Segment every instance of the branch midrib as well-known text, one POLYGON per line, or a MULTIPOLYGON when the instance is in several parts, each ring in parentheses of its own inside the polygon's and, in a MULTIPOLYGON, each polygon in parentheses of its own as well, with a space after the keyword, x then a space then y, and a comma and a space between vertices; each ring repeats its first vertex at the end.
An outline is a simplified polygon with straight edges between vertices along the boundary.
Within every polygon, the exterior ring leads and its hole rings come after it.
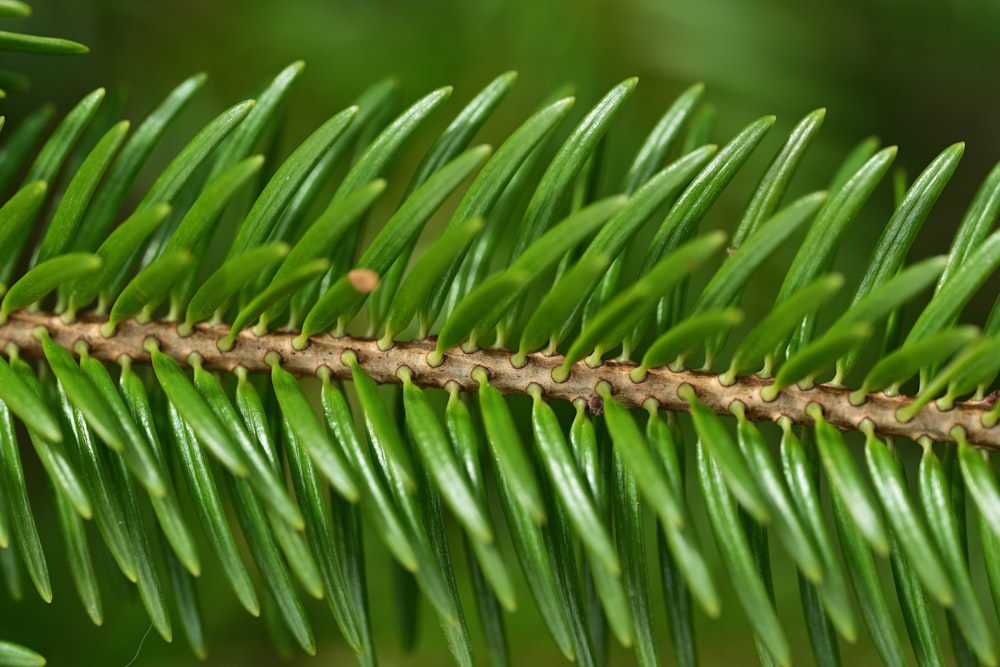
POLYGON ((716 414, 729 415, 732 401, 742 401, 747 417, 754 421, 776 421, 784 416, 796 424, 814 424, 806 409, 814 402, 822 408, 825 420, 843 431, 858 430, 862 422, 869 419, 878 434, 913 439, 927 437, 936 442, 953 442, 952 428, 963 427, 969 443, 988 450, 1000 450, 1000 427, 984 428, 980 418, 993 407, 990 401, 957 402, 949 411, 942 411, 932 401, 905 424, 896 418, 897 410, 911 404, 914 398, 873 393, 862 406, 851 405, 849 388, 820 384, 804 390, 795 385, 782 389, 774 401, 763 400, 760 390, 772 382, 754 375, 739 377, 732 386, 721 385, 716 374, 692 370, 672 371, 667 368, 651 369, 643 383, 632 382, 628 373, 636 364, 607 361, 598 368, 590 368, 582 361, 573 365, 568 381, 556 383, 550 372, 564 363, 561 355, 529 354, 524 368, 512 366, 509 350, 482 349, 468 354, 459 348, 449 349, 442 364, 432 368, 425 359, 436 348, 434 339, 397 342, 390 350, 380 350, 374 340, 323 335, 312 338, 306 350, 296 350, 291 343, 298 332, 275 331, 258 337, 248 329, 238 334, 233 350, 221 352, 216 343, 230 332, 227 325, 197 324, 189 337, 178 334, 176 323, 159 321, 141 323, 132 319, 119 324, 115 336, 105 338, 99 330, 105 319, 87 315, 72 323, 64 323, 58 315, 42 312, 14 312, 0 329, 0 346, 16 345, 24 356, 43 358, 42 344, 33 334, 36 327, 45 327, 53 340, 71 351, 81 340, 88 346, 91 357, 114 363, 124 354, 137 363, 150 363, 150 355, 142 346, 150 336, 158 341, 160 350, 185 365, 192 354, 199 354, 206 369, 232 372, 240 365, 253 373, 269 373, 271 369, 264 356, 273 351, 280 354, 282 368, 299 377, 315 375, 320 368, 327 367, 335 378, 351 379, 351 368, 342 361, 343 352, 354 351, 361 367, 378 383, 400 384, 396 372, 403 366, 411 369, 415 385, 442 388, 452 381, 465 391, 475 392, 480 387, 472 372, 480 366, 489 374, 489 384, 504 394, 527 394, 529 386, 536 383, 547 398, 570 401, 585 399, 593 409, 599 409, 598 383, 608 382, 615 398, 629 408, 638 408, 653 398, 663 410, 689 411, 689 404, 678 396, 678 389, 685 384, 692 386, 700 400, 716 414))

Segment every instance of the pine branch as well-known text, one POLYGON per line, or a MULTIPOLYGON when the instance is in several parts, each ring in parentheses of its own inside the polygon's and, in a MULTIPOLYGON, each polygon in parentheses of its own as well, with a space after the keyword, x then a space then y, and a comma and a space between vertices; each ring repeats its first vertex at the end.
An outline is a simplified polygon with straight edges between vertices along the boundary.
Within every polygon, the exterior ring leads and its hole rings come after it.
MULTIPOLYGON (((627 78, 597 102, 555 148, 546 145, 572 111, 573 98, 549 99, 496 148, 469 145, 515 82, 513 72, 496 78, 459 111, 420 161, 398 203, 372 213, 407 139, 453 94, 450 86, 430 92, 397 114, 394 85, 380 81, 320 126, 278 165, 252 151, 265 140, 288 90, 304 68, 294 62, 254 99, 237 103, 203 126, 138 198, 129 193, 167 126, 205 81, 201 74, 181 83, 135 130, 97 114, 105 93, 96 89, 65 116, 33 158, 52 111, 42 111, 13 130, 0 156, 0 348, 0 576, 20 595, 16 551, 41 598, 54 595, 20 457, 34 450, 51 485, 74 583, 90 618, 100 624, 103 609, 84 527, 91 520, 163 638, 172 638, 170 591, 194 653, 208 652, 195 593, 205 551, 213 553, 238 601, 312 653, 317 642, 300 596, 324 597, 345 641, 366 666, 375 660, 361 533, 374 534, 394 557, 406 639, 416 636, 413 590, 419 588, 439 618, 456 661, 472 664, 473 648, 445 525, 454 520, 466 541, 491 657, 508 654, 500 609, 517 605, 511 572, 515 562, 559 651, 582 664, 598 663, 607 636, 635 649, 643 665, 657 664, 644 515, 654 516, 675 651, 682 665, 695 662, 692 605, 715 617, 724 605, 688 503, 703 504, 714 544, 765 663, 789 664, 792 656, 771 584, 771 536, 798 571, 803 608, 818 661, 835 665, 838 638, 853 642, 859 633, 853 598, 886 663, 904 661, 874 558, 890 558, 911 643, 919 658, 941 654, 927 599, 946 608, 957 655, 996 662, 993 634, 972 585, 982 567, 1000 601, 1000 482, 988 459, 1000 445, 993 386, 1000 368, 1000 304, 981 328, 958 324, 964 307, 1000 266, 1000 166, 989 175, 967 211, 948 255, 906 264, 910 245, 962 158, 963 144, 948 146, 906 187, 846 306, 830 311, 850 279, 829 270, 846 231, 891 168, 897 150, 866 141, 848 155, 826 188, 784 204, 791 180, 827 113, 815 110, 797 124, 762 175, 725 252, 726 233, 698 233, 699 224, 771 132, 775 117, 759 117, 722 145, 708 144, 712 115, 698 112, 703 86, 692 86, 665 112, 617 186, 600 184, 603 139, 637 84, 627 78), (782 247, 806 230, 769 314, 744 314, 739 302, 782 247), (894 443, 902 437, 924 448, 914 494, 894 443), (423 249, 417 239, 457 192, 462 196, 442 231, 423 249), (869 370, 854 367, 885 321, 884 354, 869 370), (975 508, 985 549, 968 555, 965 505, 975 508), (907 332, 900 312, 926 289, 933 293, 907 332), (776 422, 782 431, 777 465, 758 422, 776 422), (518 428, 509 395, 530 397, 530 423, 518 428), (864 463, 859 466, 840 431, 864 433, 864 463), (844 560, 837 553, 823 499, 828 495, 844 560), (256 565, 271 604, 263 604, 247 565, 256 565), (576 413, 567 431, 555 410, 569 401, 576 413), (61 197, 51 189, 66 164, 74 164, 61 197), (298 379, 315 377, 321 386, 313 402, 298 379), (425 388, 444 388, 449 400, 440 407, 425 388), (917 375, 921 384, 912 397, 898 394, 917 375), (696 271, 708 278, 699 294, 690 290, 696 271), (149 541, 159 533, 167 547, 154 556, 149 541), (688 475, 684 455, 697 457, 697 476, 688 475), (644 228, 652 241, 630 250, 644 228), (817 330, 824 307, 834 323, 817 330)), ((0 641, 0 661, 41 657, 0 641)))

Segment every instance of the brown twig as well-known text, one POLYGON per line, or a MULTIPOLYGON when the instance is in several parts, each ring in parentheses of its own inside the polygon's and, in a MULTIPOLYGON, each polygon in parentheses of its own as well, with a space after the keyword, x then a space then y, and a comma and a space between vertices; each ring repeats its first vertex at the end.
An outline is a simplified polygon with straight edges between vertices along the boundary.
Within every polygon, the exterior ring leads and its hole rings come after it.
POLYGON ((54 341, 70 350, 80 341, 86 343, 93 357, 113 363, 124 355, 141 364, 151 360, 142 343, 149 337, 157 339, 161 351, 184 364, 192 353, 200 355, 206 369, 232 371, 239 365, 251 372, 271 372, 264 355, 277 351, 286 370, 298 376, 314 375, 320 367, 328 367, 335 378, 350 379, 351 369, 340 360, 344 352, 354 350, 361 366, 376 382, 399 384, 397 370, 404 366, 411 368, 415 385, 442 388, 451 381, 466 391, 479 390, 472 371, 481 366, 489 374, 490 384, 504 394, 526 394, 530 385, 537 384, 548 398, 566 400, 585 399, 590 406, 598 403, 597 384, 608 382, 615 398, 632 409, 654 399, 663 410, 688 411, 689 405, 677 395, 681 385, 690 384, 701 401, 717 414, 726 415, 735 400, 743 403, 747 417, 755 421, 775 421, 784 416, 797 424, 813 424, 807 410, 811 403, 819 404, 827 421, 842 430, 858 430, 863 421, 870 420, 877 434, 914 439, 925 437, 938 442, 953 442, 952 429, 961 426, 969 443, 990 450, 1000 449, 1000 428, 985 428, 980 419, 993 407, 989 401, 963 401, 943 412, 932 402, 904 424, 895 417, 898 410, 913 403, 912 397, 871 394, 862 406, 851 405, 848 388, 820 384, 804 390, 794 385, 781 390, 775 401, 764 401, 760 391, 772 381, 754 376, 739 377, 733 386, 723 386, 715 374, 687 370, 674 372, 666 368, 651 369, 643 383, 632 382, 628 373, 635 365, 609 361, 594 369, 581 362, 574 365, 567 381, 560 383, 552 380, 552 370, 562 365, 563 357, 530 354, 523 369, 512 366, 509 350, 484 349, 468 354, 457 348, 448 351, 442 364, 432 368, 425 359, 435 346, 433 339, 398 342, 389 350, 381 351, 373 339, 314 337, 306 350, 295 350, 291 344, 297 332, 274 331, 260 338, 247 329, 238 335, 233 349, 222 353, 216 343, 229 333, 229 326, 199 324, 190 336, 179 335, 175 323, 126 321, 118 325, 116 334, 108 339, 99 332, 104 320, 88 316, 69 324, 48 313, 14 312, 0 330, 0 345, 15 344, 25 356, 43 357, 42 346, 33 334, 36 327, 45 327, 54 341))

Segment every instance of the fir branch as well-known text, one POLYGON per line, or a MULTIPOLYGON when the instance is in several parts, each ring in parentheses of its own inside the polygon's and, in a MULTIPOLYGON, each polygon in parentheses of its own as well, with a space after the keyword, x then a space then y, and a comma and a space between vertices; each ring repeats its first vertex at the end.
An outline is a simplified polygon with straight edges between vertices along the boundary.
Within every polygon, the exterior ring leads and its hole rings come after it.
MULTIPOLYGON (((695 663, 692 604, 715 617, 723 605, 700 541, 712 538, 766 664, 792 660, 773 590, 768 539, 774 535, 798 571, 804 611, 818 661, 835 664, 837 639, 858 637, 848 580, 880 654, 890 665, 902 662, 873 557, 891 557, 899 599, 918 661, 941 652, 924 593, 946 608, 957 655, 995 665, 997 652, 970 584, 985 565, 994 598, 1000 601, 1000 484, 988 456, 1000 447, 1000 408, 990 391, 1000 370, 1000 304, 982 328, 958 324, 964 308, 1000 266, 1000 168, 991 173, 971 204, 948 256, 907 263, 908 249, 961 159, 963 144, 947 147, 907 187, 897 180, 897 205, 847 307, 831 312, 849 278, 828 271, 848 229, 897 155, 869 140, 848 156, 825 190, 783 201, 826 111, 802 118, 764 171, 723 256, 724 232, 700 233, 700 222, 766 139, 776 120, 766 115, 716 147, 698 84, 676 100, 639 150, 618 191, 600 186, 604 137, 637 83, 627 78, 590 109, 558 148, 546 144, 572 110, 573 99, 554 95, 494 149, 469 145, 515 82, 512 72, 499 76, 459 112, 424 156, 395 208, 371 214, 409 137, 452 95, 450 86, 430 92, 396 116, 395 85, 380 81, 320 126, 280 164, 251 152, 279 138, 274 119, 303 64, 293 63, 252 99, 225 110, 186 143, 141 198, 130 190, 164 130, 205 80, 200 74, 180 85, 134 131, 98 113, 105 91, 96 89, 65 116, 32 159, 51 111, 18 124, 0 152, 0 190, 12 192, 0 212, 0 576, 20 598, 15 549, 41 598, 53 597, 46 556, 35 523, 21 452, 33 448, 51 484, 75 585, 92 620, 103 618, 83 521, 93 519, 117 567, 134 583, 159 635, 174 637, 165 593, 174 592, 187 641, 199 657, 207 651, 194 589, 203 561, 188 524, 199 522, 239 602, 312 653, 318 644, 299 594, 323 598, 361 665, 375 664, 361 527, 386 544, 405 583, 398 588, 405 644, 415 637, 415 586, 429 599, 458 663, 471 666, 474 652, 444 528, 451 518, 462 528, 492 657, 507 655, 500 609, 516 605, 507 556, 512 549, 542 618, 562 653, 582 664, 596 664, 612 635, 647 665, 655 664, 643 514, 655 515, 672 637, 681 664, 695 663), (779 248, 808 228, 769 315, 740 311, 740 298, 764 280, 779 248), (891 438, 915 440, 924 448, 916 493, 908 484, 891 438), (882 358, 856 381, 851 369, 886 319, 882 358), (964 528, 966 490, 980 522, 984 554, 969 553, 964 528), (417 241, 456 194, 460 198, 444 231, 424 250, 417 241), (936 284, 908 335, 898 312, 936 284), (530 397, 531 422, 518 425, 504 395, 530 397), (864 433, 866 476, 839 431, 864 433), (780 425, 780 466, 754 421, 780 425), (151 545, 162 532, 171 582, 161 581, 151 545), (830 496, 845 563, 834 553, 823 496, 830 496), (320 379, 320 415, 296 377, 320 379), (552 402, 572 401, 576 417, 565 432, 552 402), (440 410, 424 387, 445 388, 449 404, 440 410), (261 604, 249 565, 277 605, 261 604), (711 537, 694 529, 701 508, 711 521, 711 537), (917 374, 921 388, 912 397, 896 393, 917 374), (700 294, 687 294, 696 271, 708 279, 700 294), (744 317, 750 329, 724 353, 744 317), (818 333, 818 315, 833 315, 833 325, 818 333), (683 464, 695 451, 698 475, 683 464), (685 365, 705 353, 699 371, 685 365)), ((0 665, 25 657, 0 641, 0 665)))

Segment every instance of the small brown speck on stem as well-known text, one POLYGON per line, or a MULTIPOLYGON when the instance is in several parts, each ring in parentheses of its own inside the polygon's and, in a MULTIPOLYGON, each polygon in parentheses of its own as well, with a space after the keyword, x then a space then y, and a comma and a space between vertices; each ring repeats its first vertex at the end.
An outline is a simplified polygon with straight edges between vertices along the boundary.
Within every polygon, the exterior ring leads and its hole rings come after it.
POLYGON ((376 289, 379 283, 380 279, 377 273, 367 268, 358 268, 348 272, 347 277, 353 288, 361 294, 370 294, 376 289))

